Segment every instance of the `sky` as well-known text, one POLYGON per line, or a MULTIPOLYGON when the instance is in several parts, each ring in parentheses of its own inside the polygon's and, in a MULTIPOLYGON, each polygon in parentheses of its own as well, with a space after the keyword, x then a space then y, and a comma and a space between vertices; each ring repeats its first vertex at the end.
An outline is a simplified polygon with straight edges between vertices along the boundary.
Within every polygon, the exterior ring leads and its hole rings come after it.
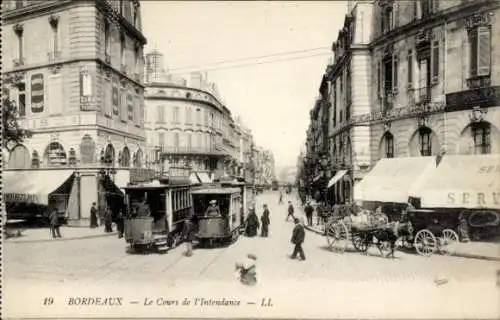
POLYGON ((333 55, 331 46, 343 24, 346 7, 346 1, 289 1, 223 2, 141 1, 143 32, 147 38, 146 53, 155 48, 164 54, 164 62, 167 70, 182 76, 184 72, 199 70, 207 72, 208 80, 216 83, 224 104, 229 108, 234 116, 239 116, 244 124, 251 129, 258 146, 273 150, 277 167, 295 166, 300 151, 305 142, 307 127, 309 123, 309 110, 313 107, 326 66, 333 55), (229 59, 241 61, 228 63, 229 59), (255 58, 269 55, 274 56, 263 58, 255 58))

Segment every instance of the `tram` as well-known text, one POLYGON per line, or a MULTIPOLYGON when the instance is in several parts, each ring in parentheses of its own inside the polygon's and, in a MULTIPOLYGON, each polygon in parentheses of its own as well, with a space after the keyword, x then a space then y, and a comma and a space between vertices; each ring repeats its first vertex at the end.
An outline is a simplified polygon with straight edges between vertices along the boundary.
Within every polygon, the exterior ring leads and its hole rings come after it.
POLYGON ((229 243, 237 239, 244 225, 244 218, 243 199, 240 188, 228 187, 224 187, 219 184, 203 187, 191 191, 193 199, 194 212, 197 229, 195 237, 201 247, 211 247, 217 244, 229 243))
POLYGON ((182 229, 185 220, 193 210, 193 205, 190 191, 191 187, 189 181, 165 181, 155 180, 151 182, 134 185, 130 185, 125 188, 127 212, 128 212, 125 222, 125 228, 124 233, 126 242, 136 251, 142 251, 146 249, 153 249, 161 252, 176 247, 182 240, 182 229))

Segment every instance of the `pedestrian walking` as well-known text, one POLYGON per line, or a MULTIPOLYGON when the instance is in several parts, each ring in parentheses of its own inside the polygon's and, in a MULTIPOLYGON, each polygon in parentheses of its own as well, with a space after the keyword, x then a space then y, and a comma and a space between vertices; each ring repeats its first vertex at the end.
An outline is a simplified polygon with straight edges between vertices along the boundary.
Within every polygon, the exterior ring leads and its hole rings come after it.
POLYGON ((305 255, 303 250, 302 245, 305 239, 305 232, 303 224, 303 219, 302 219, 294 218, 295 226, 293 230, 291 241, 295 246, 294 245, 294 250, 291 256, 292 259, 295 259, 298 253, 301 260, 306 260, 305 255))
POLYGON ((105 223, 106 208, 104 208, 101 206, 102 207, 98 209, 99 222, 99 226, 103 226, 105 223))
POLYGON ((121 208, 118 212, 117 219, 116 217, 116 222, 118 234, 118 238, 123 238, 124 230, 124 216, 123 212, 124 208, 121 208))
POLYGON ((237 272, 239 273, 238 277, 241 283, 245 285, 257 285, 257 267, 256 263, 257 257, 252 254, 248 254, 246 258, 243 262, 234 264, 237 272))
POLYGON ((103 217, 104 222, 105 230, 106 233, 110 233, 113 232, 112 227, 112 213, 109 207, 108 207, 105 212, 104 219, 103 217))
POLYGON ((288 218, 291 217, 293 221, 294 217, 294 209, 293 205, 291 201, 288 201, 288 215, 287 213, 286 221, 288 221, 288 218))
POLYGON ((184 256, 191 257, 193 253, 193 247, 192 243, 194 238, 194 231, 193 214, 189 213, 184 222, 183 229, 182 233, 185 240, 186 246, 186 251, 184 252, 184 256))
POLYGON ((96 202, 93 202, 90 211, 90 228, 94 228, 98 227, 98 211, 96 207, 96 202))
POLYGON ((246 223, 246 235, 249 237, 254 237, 257 235, 260 225, 259 220, 255 212, 255 208, 251 208, 246 223))
POLYGON ((311 202, 307 202, 307 203, 304 209, 306 215, 307 221, 308 226, 312 226, 313 216, 314 209, 310 203, 311 202))
POLYGON ((60 229, 58 218, 58 213, 56 208, 55 207, 50 210, 49 218, 50 222, 50 227, 51 233, 53 238, 61 238, 60 229))
POLYGON ((268 230, 270 223, 270 212, 266 203, 263 206, 264 210, 262 215, 261 218, 261 222, 262 226, 261 231, 261 237, 268 237, 268 234, 269 230, 268 230))
POLYGON ((283 204, 283 195, 282 190, 280 190, 279 195, 279 204, 283 204))

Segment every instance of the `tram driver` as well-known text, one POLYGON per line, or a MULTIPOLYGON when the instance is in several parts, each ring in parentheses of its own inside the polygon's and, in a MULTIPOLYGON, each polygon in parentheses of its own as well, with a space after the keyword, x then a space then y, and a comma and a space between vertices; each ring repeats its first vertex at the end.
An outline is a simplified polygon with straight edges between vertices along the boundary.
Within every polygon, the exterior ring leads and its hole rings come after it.
POLYGON ((221 213, 218 205, 216 200, 212 200, 208 203, 210 204, 206 211, 205 212, 205 216, 210 216, 212 217, 221 216, 221 213))

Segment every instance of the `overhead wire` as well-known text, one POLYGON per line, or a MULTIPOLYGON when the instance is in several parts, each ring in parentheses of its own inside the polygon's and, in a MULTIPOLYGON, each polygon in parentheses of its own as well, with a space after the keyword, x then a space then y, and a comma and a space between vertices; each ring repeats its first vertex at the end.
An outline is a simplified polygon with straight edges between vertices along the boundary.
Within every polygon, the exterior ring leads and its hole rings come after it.
POLYGON ((277 53, 258 56, 243 58, 227 60, 223 60, 218 62, 210 63, 180 67, 169 68, 170 71, 174 71, 188 69, 196 69, 202 67, 213 66, 237 62, 242 62, 261 59, 265 58, 281 56, 290 55, 301 53, 305 53, 315 51, 321 50, 330 49, 329 47, 319 47, 315 48, 307 49, 291 51, 277 53))
MULTIPOLYGON (((292 57, 280 59, 276 59, 265 61, 246 63, 239 64, 227 66, 218 67, 214 68, 206 67, 208 68, 200 68, 192 69, 192 71, 196 70, 197 71, 215 71, 222 70, 239 68, 252 66, 266 64, 281 62, 296 60, 311 58, 313 57, 326 56, 330 55, 330 53, 321 53, 319 54, 309 55, 296 57, 292 57)), ((181 74, 189 72, 190 68, 183 71, 179 71, 181 69, 177 69, 178 71, 173 71, 170 68, 168 71, 169 74, 181 74)), ((209 64, 205 66, 210 66, 209 64)))

